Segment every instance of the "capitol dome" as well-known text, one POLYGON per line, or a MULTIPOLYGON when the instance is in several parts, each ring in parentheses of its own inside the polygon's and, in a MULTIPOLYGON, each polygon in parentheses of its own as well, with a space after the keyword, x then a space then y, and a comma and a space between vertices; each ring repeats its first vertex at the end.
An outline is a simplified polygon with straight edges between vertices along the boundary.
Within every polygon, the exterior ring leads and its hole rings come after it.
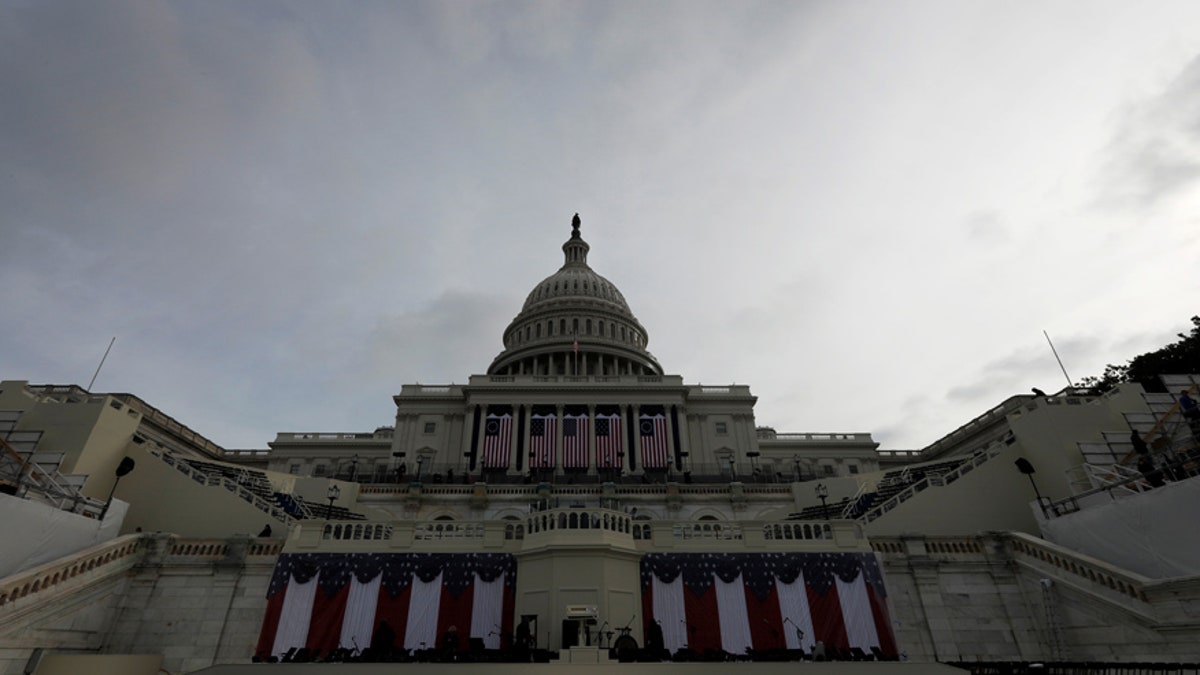
POLYGON ((662 375, 662 368, 646 348, 648 337, 616 286, 588 266, 587 257, 590 247, 581 237, 577 214, 573 220, 571 237, 562 247, 565 259, 560 269, 537 284, 529 294, 520 312, 507 327, 503 335, 504 351, 495 358, 488 370, 490 375, 662 375))

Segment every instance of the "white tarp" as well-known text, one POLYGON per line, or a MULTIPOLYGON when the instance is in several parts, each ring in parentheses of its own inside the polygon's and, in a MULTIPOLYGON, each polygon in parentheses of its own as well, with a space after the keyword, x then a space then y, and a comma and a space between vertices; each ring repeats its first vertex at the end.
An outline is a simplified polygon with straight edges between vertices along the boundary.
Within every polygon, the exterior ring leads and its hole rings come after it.
POLYGON ((1042 522, 1043 535, 1047 540, 1144 576, 1157 579, 1200 575, 1200 539, 1195 536, 1196 520, 1200 515, 1200 478, 1186 481, 1171 483, 1144 493, 1123 497, 1109 503, 1089 507, 1079 512, 1042 522))
POLYGON ((0 578, 58 559, 116 537, 128 507, 126 503, 114 499, 103 523, 98 520, 60 510, 42 503, 0 494, 0 541, 5 542, 0 548, 0 578))

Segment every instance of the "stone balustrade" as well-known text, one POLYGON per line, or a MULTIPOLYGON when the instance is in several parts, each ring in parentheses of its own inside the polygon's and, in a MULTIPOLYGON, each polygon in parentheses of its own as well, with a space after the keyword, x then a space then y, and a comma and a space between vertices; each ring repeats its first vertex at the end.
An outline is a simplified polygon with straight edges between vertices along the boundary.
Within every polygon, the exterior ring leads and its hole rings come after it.
POLYGON ((646 552, 679 550, 698 547, 721 552, 871 550, 860 523, 852 520, 835 520, 827 522, 775 521, 704 521, 638 520, 632 513, 600 507, 567 507, 536 511, 519 520, 468 521, 301 522, 293 529, 286 548, 292 551, 341 551, 398 550, 431 551, 495 549, 513 552, 554 543, 577 545, 599 544, 624 546, 646 552))
POLYGON ((1008 535, 1009 551, 1018 564, 1032 564, 1040 569, 1050 567, 1060 576, 1101 586, 1124 597, 1126 601, 1149 602, 1145 589, 1150 579, 1115 567, 1103 562, 1029 535, 1014 532, 1008 535))
MULTIPOLYGON (((735 481, 722 483, 696 483, 692 484, 675 482, 640 484, 622 484, 604 483, 573 485, 552 485, 547 493, 552 496, 631 496, 640 495, 660 497, 669 493, 687 495, 729 496, 737 492, 746 494, 784 496, 790 495, 792 490, 791 483, 756 484, 735 481)), ((421 496, 468 496, 481 491, 487 496, 517 496, 526 497, 536 495, 542 488, 535 484, 491 484, 480 482, 469 485, 449 485, 424 482, 416 484, 362 484, 359 495, 372 496, 401 496, 413 493, 418 489, 421 496)))
POLYGON ((1093 591, 1116 593, 1124 602, 1133 601, 1148 603, 1146 587, 1152 583, 1150 579, 1024 533, 1010 532, 984 537, 904 537, 872 538, 871 545, 874 550, 887 556, 927 559, 932 562, 994 562, 1010 560, 1052 577, 1079 582, 1093 591))
POLYGON ((85 550, 71 556, 26 570, 0 580, 0 608, 25 597, 49 590, 83 575, 94 576, 101 573, 122 573, 138 561, 143 550, 140 535, 128 535, 85 550))
POLYGON ((162 556, 159 560, 191 558, 226 560, 233 556, 274 558, 282 551, 283 541, 278 539, 181 539, 169 534, 147 534, 125 535, 58 560, 23 571, 0 580, 0 610, 23 598, 55 589, 83 576, 93 581, 98 577, 124 574, 128 569, 145 561, 148 556, 162 556))

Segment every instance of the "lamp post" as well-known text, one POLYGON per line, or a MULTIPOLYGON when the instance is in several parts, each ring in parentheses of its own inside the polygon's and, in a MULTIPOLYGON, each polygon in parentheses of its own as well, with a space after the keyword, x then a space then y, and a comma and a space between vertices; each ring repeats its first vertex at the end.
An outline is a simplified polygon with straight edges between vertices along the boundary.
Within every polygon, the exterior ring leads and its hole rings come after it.
POLYGON ((416 481, 420 482, 422 472, 423 464, 425 461, 425 456, 419 456, 417 460, 417 468, 416 481))
POLYGON ((118 483, 121 477, 125 476, 133 470, 135 465, 135 460, 129 457, 123 457, 115 471, 115 478, 114 482, 104 506, 99 516, 99 520, 103 521, 111 504, 118 483))
POLYGON ((352 458, 351 480, 356 482, 358 477, 357 470, 357 465, 359 461, 359 457, 356 453, 352 458))
POLYGON ((732 481, 736 479, 735 464, 735 459, 731 454, 727 459, 729 465, 730 475, 730 480, 732 481))
POLYGON ((1044 518, 1046 517, 1046 508, 1039 491, 1033 478, 1035 470, 1031 463, 1023 457, 1018 457, 1014 463, 1020 472, 1028 476, 1035 493, 1036 498, 1044 518))
POLYGON ((816 495, 822 502, 823 519, 829 520, 827 509, 827 503, 828 491, 826 487, 823 483, 819 483, 815 489, 816 495))
POLYGON ((793 459, 795 475, 794 473, 795 481, 799 482, 801 480, 800 459, 798 455, 794 455, 793 459))
POLYGON ((327 520, 330 520, 332 515, 332 510, 334 502, 340 497, 340 489, 336 484, 332 484, 328 487, 327 496, 329 503, 327 510, 327 520))

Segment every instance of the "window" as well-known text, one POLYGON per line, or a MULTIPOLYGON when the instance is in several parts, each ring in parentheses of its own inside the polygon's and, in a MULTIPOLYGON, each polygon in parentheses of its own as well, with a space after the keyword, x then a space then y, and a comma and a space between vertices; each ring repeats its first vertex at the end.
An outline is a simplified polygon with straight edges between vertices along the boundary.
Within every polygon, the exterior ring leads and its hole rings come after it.
POLYGON ((436 433, 436 429, 437 425, 436 422, 426 422, 424 425, 424 434, 428 435, 436 433))
POLYGON ((312 476, 322 476, 326 475, 327 468, 325 464, 321 463, 317 463, 313 468, 312 476))
POLYGON ((859 467, 856 465, 849 465, 848 468, 850 474, 858 474, 859 472, 859 467))
POLYGON ((297 475, 300 473, 301 465, 299 464, 291 464, 289 467, 289 473, 293 475, 297 475))
POLYGON ((824 475, 829 476, 834 476, 836 472, 834 466, 830 465, 824 465, 823 469, 824 475))
POLYGON ((727 434, 727 422, 715 422, 715 430, 717 434, 722 435, 727 434))

